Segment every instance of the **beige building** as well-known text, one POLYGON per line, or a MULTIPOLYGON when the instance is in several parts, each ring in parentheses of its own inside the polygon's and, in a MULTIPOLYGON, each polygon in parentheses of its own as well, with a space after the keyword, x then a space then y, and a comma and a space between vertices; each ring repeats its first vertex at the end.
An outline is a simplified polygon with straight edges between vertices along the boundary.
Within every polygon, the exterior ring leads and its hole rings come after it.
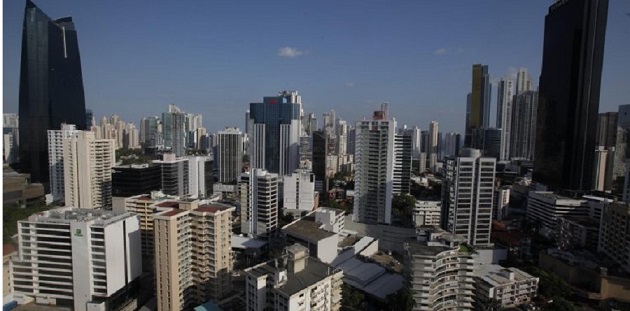
POLYGON ((12 265, 11 260, 17 255, 17 251, 13 245, 9 244, 4 244, 3 247, 3 296, 12 295, 13 291, 12 269, 12 265))
POLYGON ((265 262, 245 270, 246 276, 246 298, 247 310, 255 311, 272 310, 287 311, 310 310, 335 311, 341 308, 341 291, 343 272, 310 256, 307 248, 299 244, 295 244, 286 248, 282 258, 265 262))
POLYGON ((111 169, 115 163, 115 144, 113 139, 96 139, 94 132, 83 131, 78 133, 76 137, 68 138, 63 141, 64 177, 65 205, 69 206, 92 209, 112 206, 112 193, 111 188, 112 174, 111 169))
POLYGON ((598 251, 604 253, 610 257, 622 267, 625 271, 630 273, 630 203, 614 202, 605 205, 602 214, 599 235, 598 251))
POLYGON ((236 208, 229 206, 216 204, 208 205, 204 204, 200 205, 198 201, 165 201, 155 205, 170 209, 159 212, 154 217, 155 247, 156 294, 158 310, 186 310, 210 300, 217 301, 229 292, 231 283, 230 276, 233 266, 233 260, 231 250, 231 214, 236 208))
POLYGON ((475 277, 476 297, 478 305, 482 305, 494 301, 500 303, 501 308, 514 308, 524 304, 530 303, 537 294, 539 278, 534 277, 519 269, 513 267, 505 268, 499 265, 493 264, 483 265, 474 271, 475 277))

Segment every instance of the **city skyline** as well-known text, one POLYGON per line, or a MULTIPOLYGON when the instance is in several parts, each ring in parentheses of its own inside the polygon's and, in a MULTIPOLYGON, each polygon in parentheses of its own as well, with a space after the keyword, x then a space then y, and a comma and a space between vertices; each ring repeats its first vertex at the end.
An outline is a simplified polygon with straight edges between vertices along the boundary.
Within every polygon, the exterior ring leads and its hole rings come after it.
MULTIPOLYGON (((43 10, 52 17, 72 16, 78 30, 87 107, 93 110, 95 116, 118 114, 137 125, 143 116, 158 115, 167 103, 174 103, 189 112, 203 114, 210 133, 228 126, 244 127, 243 116, 248 104, 265 95, 284 90, 298 90, 303 97, 305 113, 314 112, 318 117, 333 108, 340 117, 352 123, 361 119, 384 101, 390 102, 391 115, 402 125, 425 127, 431 120, 438 120, 444 132, 464 132, 466 95, 470 90, 470 66, 475 63, 488 64, 495 99, 496 83, 501 76, 515 74, 519 67, 528 67, 536 88, 541 67, 544 17, 550 1, 505 4, 497 1, 482 7, 461 3, 456 6, 451 3, 357 4, 353 3, 337 4, 337 10, 328 11, 308 3, 276 3, 247 6, 200 4, 190 11, 186 5, 159 3, 149 6, 140 4, 108 5, 97 3, 78 6, 70 0, 54 4, 41 3, 43 10), (294 22, 287 26, 291 19, 268 18, 278 12, 296 12, 294 22), (202 34, 190 29, 207 29, 202 34), (116 19, 115 28, 108 23, 116 19)), ((630 2, 611 1, 604 61, 600 111, 616 111, 618 106, 626 103, 629 65, 623 56, 630 53, 630 31, 630 2)), ((17 112, 20 48, 23 2, 17 1, 4 4, 4 112, 17 112)), ((490 120, 495 120, 496 103, 492 101, 490 120)))

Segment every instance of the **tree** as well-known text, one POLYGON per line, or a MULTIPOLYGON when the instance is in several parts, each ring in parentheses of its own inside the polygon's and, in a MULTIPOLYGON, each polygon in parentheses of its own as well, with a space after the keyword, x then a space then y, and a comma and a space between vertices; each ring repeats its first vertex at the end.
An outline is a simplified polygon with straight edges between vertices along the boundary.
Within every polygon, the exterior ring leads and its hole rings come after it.
POLYGON ((392 202, 392 211, 394 215, 399 217, 403 226, 408 227, 413 227, 413 211, 415 206, 416 200, 413 196, 405 194, 398 195, 394 195, 392 202))
POLYGON ((365 298, 363 293, 355 289, 350 285, 343 283, 342 288, 342 299, 341 304, 342 302, 341 310, 362 310, 361 305, 365 298))
POLYGON ((27 218, 33 214, 47 210, 48 210, 57 206, 47 206, 44 199, 39 200, 35 201, 28 204, 23 208, 16 204, 9 204, 3 206, 3 242, 8 243, 12 242, 11 237, 17 233, 17 223, 19 220, 23 220, 27 218))
POLYGON ((415 307, 416 303, 413 297, 412 290, 408 288, 404 288, 391 294, 386 297, 386 302, 389 309, 393 311, 403 310, 406 311, 411 310, 415 307))

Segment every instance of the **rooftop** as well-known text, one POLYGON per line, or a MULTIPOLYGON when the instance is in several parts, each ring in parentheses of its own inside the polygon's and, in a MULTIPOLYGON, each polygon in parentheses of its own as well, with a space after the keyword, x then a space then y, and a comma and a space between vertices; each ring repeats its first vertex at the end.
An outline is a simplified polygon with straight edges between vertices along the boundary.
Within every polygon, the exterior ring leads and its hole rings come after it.
POLYGON ((204 204, 193 210, 193 211, 197 212, 210 213, 214 213, 227 210, 233 208, 233 207, 227 205, 213 204, 204 204))
POLYGON ((427 256, 436 256, 441 253, 447 251, 454 249, 449 247, 443 246, 429 246, 424 244, 420 242, 415 239, 408 239, 406 242, 409 246, 410 251, 412 255, 427 256))
POLYGON ((185 212, 185 210, 176 209, 172 209, 172 210, 167 211, 163 213, 159 214, 159 216, 163 216, 168 217, 174 216, 181 213, 185 212))
MULTIPOLYGON (((289 296, 293 295, 325 279, 337 271, 332 267, 324 263, 313 257, 306 257, 307 262, 306 262, 305 268, 297 273, 292 273, 287 270, 287 281, 276 289, 289 296)), ((272 260, 247 269, 246 272, 256 277, 259 277, 265 275, 273 276, 277 270, 283 270, 281 260, 276 261, 272 260), (276 267, 276 262, 278 263, 276 267)))
POLYGON ((479 268, 474 270, 474 276, 480 278, 489 284, 494 287, 510 284, 514 282, 520 282, 536 278, 523 271, 517 268, 513 267, 506 268, 499 265, 493 264, 485 265, 478 266, 479 268))
POLYGON ((99 209, 86 209, 70 207, 62 207, 34 214, 28 218, 28 221, 33 222, 60 223, 83 222, 93 222, 94 225, 107 225, 129 217, 135 217, 134 214, 122 211, 114 211, 99 209))
POLYGON ((299 238, 304 240, 311 241, 319 241, 335 235, 335 233, 329 232, 319 228, 319 225, 315 221, 308 219, 303 219, 295 222, 284 227, 282 230, 285 233, 299 238))

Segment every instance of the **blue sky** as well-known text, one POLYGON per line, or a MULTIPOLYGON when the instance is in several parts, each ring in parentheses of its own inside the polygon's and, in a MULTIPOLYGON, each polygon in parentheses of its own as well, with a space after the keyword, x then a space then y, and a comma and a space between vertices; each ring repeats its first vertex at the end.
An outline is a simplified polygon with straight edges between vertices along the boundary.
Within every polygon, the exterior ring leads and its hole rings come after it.
MULTIPOLYGON (((147 1, 105 1, 35 0, 36 4, 52 18, 72 16, 78 32, 87 107, 93 109, 97 118, 115 113, 137 125, 141 117, 161 114, 169 103, 174 103, 187 112, 203 114, 205 127, 214 132, 229 125, 243 128, 245 111, 250 103, 284 90, 298 90, 302 96, 305 112, 315 112, 321 123, 322 112, 334 109, 341 118, 354 122, 368 116, 384 101, 390 102, 390 113, 399 123, 427 129, 430 120, 438 120, 441 131, 463 132, 466 96, 470 89, 472 63, 487 63, 493 82, 521 66, 529 69, 534 85, 538 84, 541 63, 544 21, 550 0, 524 1, 487 0, 473 1, 354 1, 147 1)), ((630 102, 630 0, 610 0, 600 111, 616 111, 618 105, 630 102)), ((11 0, 3 2, 3 108, 5 112, 17 112, 21 39, 24 2, 11 0)), ((492 96, 492 125, 496 108, 496 86, 492 96)))

